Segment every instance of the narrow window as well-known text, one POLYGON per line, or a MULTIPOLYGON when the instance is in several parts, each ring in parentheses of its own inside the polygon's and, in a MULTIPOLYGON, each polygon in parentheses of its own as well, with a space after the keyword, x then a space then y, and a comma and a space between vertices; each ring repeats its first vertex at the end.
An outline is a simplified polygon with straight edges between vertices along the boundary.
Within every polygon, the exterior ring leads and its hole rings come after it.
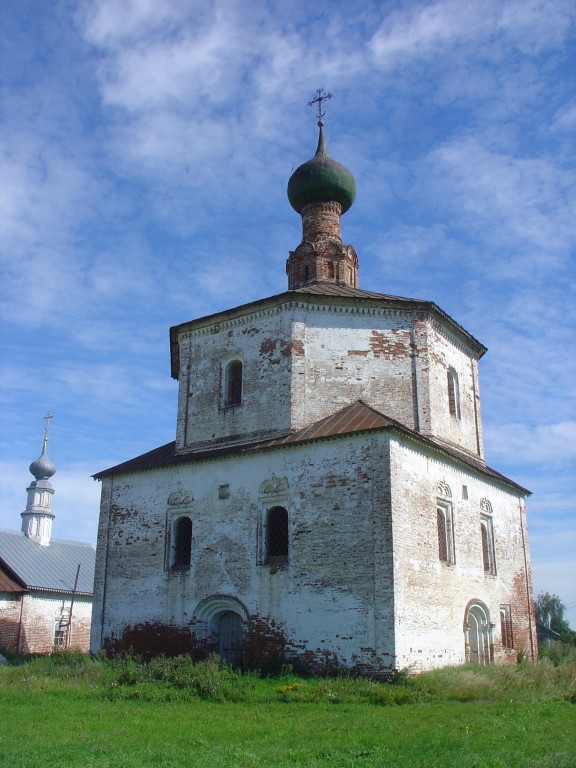
POLYGON ((175 538, 174 547, 174 557, 173 568, 186 568, 190 566, 191 560, 192 530, 192 521, 187 517, 181 517, 176 521, 174 529, 175 538))
POLYGON ((460 420, 460 408, 459 391, 458 376, 456 372, 453 368, 450 368, 447 373, 448 393, 448 397, 449 411, 451 415, 460 420))
POLYGON ((227 364, 225 376, 225 404, 228 406, 240 405, 242 401, 242 389, 243 367, 241 361, 235 360, 227 364))
POLYGON ((514 648, 513 639, 512 628, 511 609, 510 605, 501 605, 500 608, 501 635, 503 648, 514 648))
POLYGON ((65 646, 67 623, 65 619, 56 619, 55 623, 53 644, 55 648, 64 648, 65 646))
POLYGON ((309 267, 308 265, 304 265, 303 268, 303 281, 308 281, 309 279, 309 267))
POLYGON ((328 262, 327 269, 328 267, 328 278, 334 279, 335 275, 335 271, 334 264, 333 262, 328 262))
POLYGON ((438 537, 439 559, 442 561, 447 561, 448 559, 445 515, 442 509, 437 509, 437 519, 438 537))
POLYGON ((451 564, 455 563, 454 533, 453 528, 453 517, 451 504, 439 502, 437 506, 437 523, 438 545, 438 552, 439 560, 451 564))
POLYGON ((266 563, 271 564, 280 564, 288 562, 288 513, 286 509, 282 507, 273 507, 267 511, 266 522, 266 563))
POLYGON ((481 522, 481 534, 482 552, 484 572, 492 575, 496 574, 494 544, 492 519, 486 515, 482 515, 481 522))

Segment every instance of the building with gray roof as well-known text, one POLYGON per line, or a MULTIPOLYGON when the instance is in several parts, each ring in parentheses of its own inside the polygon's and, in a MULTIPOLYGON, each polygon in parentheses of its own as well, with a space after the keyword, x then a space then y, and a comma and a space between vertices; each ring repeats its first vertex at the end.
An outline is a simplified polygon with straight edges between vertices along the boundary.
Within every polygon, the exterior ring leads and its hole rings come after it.
POLYGON ((27 489, 28 496, 26 509, 21 514, 22 522, 20 531, 0 529, 0 648, 13 653, 48 653, 58 648, 77 648, 88 651, 92 606, 95 552, 90 544, 52 538, 52 524, 55 517, 50 506, 54 490, 49 480, 57 470, 46 454, 48 431, 46 426, 41 456, 29 466, 34 479, 27 489))

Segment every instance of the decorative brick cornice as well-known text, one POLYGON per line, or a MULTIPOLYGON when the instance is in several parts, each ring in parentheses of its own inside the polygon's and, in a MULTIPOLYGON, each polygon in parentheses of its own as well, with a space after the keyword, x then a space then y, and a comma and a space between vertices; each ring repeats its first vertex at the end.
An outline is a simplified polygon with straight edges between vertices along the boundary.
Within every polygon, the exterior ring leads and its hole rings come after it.
POLYGON ((346 304, 328 302, 293 300, 287 300, 270 307, 266 307, 204 326, 198 328, 179 332, 178 340, 183 341, 210 336, 236 328, 252 324, 283 313, 303 311, 307 314, 315 313, 322 314, 338 314, 390 318, 396 318, 402 316, 421 316, 421 312, 410 309, 346 304))

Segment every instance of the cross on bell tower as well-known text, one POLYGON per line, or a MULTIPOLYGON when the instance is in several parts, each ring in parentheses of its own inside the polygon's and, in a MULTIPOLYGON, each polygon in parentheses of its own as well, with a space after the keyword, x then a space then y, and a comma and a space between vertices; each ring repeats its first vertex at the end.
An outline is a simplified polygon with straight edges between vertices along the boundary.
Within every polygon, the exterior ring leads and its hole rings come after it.
POLYGON ((322 109, 323 102, 328 100, 332 98, 332 93, 326 93, 323 88, 316 89, 316 97, 308 102, 308 106, 312 107, 316 106, 316 116, 320 124, 320 122, 325 114, 325 110, 322 109))
POLYGON ((324 136, 322 116, 326 113, 322 105, 333 96, 319 87, 314 98, 308 102, 308 106, 315 107, 319 130, 318 144, 315 156, 295 170, 288 182, 288 197, 292 207, 302 216, 302 241, 295 250, 290 252, 286 266, 289 290, 319 283, 345 286, 351 288, 358 288, 358 257, 352 245, 343 245, 340 234, 340 216, 349 209, 355 199, 356 189, 354 178, 348 169, 330 157, 324 136))

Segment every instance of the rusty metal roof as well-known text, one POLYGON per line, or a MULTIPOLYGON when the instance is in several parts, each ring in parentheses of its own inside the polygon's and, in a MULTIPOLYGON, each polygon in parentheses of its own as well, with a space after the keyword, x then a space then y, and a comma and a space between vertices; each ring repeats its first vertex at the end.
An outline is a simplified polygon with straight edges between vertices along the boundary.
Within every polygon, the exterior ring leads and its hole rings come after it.
POLYGON ((10 576, 21 583, 26 589, 65 593, 72 593, 78 565, 81 564, 76 594, 93 595, 95 555, 95 549, 88 543, 73 542, 52 538, 48 546, 42 546, 26 537, 22 532, 0 529, 0 564, 10 576))
POLYGON ((501 474, 485 465, 482 461, 417 432, 386 416, 359 400, 349 405, 332 415, 289 435, 266 441, 197 452, 175 453, 175 442, 169 443, 132 459, 93 475, 94 479, 100 480, 106 477, 152 470, 182 464, 191 463, 240 454, 246 454, 258 450, 272 450, 286 446, 319 440, 336 438, 345 435, 364 431, 392 429, 396 432, 444 454, 487 476, 511 486, 525 494, 531 494, 528 490, 501 474))
POLYGON ((294 289, 293 293, 323 296, 383 299, 394 302, 402 302, 414 304, 427 305, 432 302, 424 300, 385 294, 347 286, 328 283, 314 283, 300 288, 294 289))
POLYGON ((397 422, 390 419, 359 400, 334 414, 323 419, 290 435, 267 442, 259 447, 268 447, 314 440, 368 430, 379 429, 394 426, 402 426, 397 422))

